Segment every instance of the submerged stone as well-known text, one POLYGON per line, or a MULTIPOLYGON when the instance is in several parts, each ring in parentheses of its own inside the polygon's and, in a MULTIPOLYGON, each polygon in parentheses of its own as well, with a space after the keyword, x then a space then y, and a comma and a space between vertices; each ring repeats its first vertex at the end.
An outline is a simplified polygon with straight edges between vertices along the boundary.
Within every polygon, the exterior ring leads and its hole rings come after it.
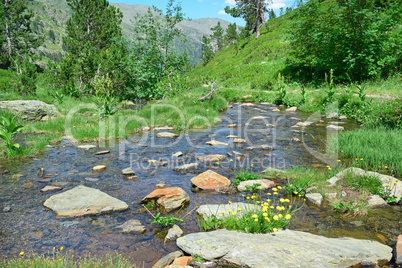
POLYGON ((208 170, 191 179, 191 182, 196 186, 201 189, 206 190, 216 190, 221 188, 230 186, 231 182, 225 177, 213 171, 209 170, 208 170))
POLYGON ((128 209, 128 205, 124 202, 108 195, 100 190, 81 185, 72 189, 56 195, 52 196, 44 202, 44 206, 52 210, 56 214, 56 218, 68 218, 89 215, 93 215, 128 209))

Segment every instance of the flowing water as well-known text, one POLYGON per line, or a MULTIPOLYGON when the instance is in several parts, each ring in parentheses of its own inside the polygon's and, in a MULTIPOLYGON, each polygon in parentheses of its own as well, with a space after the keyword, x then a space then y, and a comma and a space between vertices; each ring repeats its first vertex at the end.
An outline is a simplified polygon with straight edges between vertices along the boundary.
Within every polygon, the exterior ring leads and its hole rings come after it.
MULTIPOLYGON (((151 224, 152 218, 141 206, 141 199, 154 190, 157 183, 166 183, 170 187, 182 187, 190 196, 191 203, 186 207, 170 214, 181 218, 189 212, 181 226, 186 234, 199 231, 195 214, 191 211, 197 206, 207 203, 224 203, 241 200, 241 194, 225 194, 214 192, 191 192, 191 178, 206 170, 211 169, 233 180, 235 171, 248 169, 252 166, 253 171, 260 172, 268 167, 285 169, 293 165, 302 166, 320 166, 324 169, 326 164, 312 156, 305 146, 324 152, 327 119, 307 129, 307 133, 303 136, 306 145, 292 141, 292 137, 302 139, 302 134, 294 131, 291 127, 298 122, 295 118, 305 120, 312 115, 303 112, 289 113, 275 113, 271 111, 273 106, 260 104, 253 107, 242 107, 235 105, 222 114, 222 122, 208 130, 191 131, 186 135, 173 140, 155 138, 156 132, 143 133, 126 141, 117 141, 115 146, 95 150, 108 149, 110 154, 95 156, 93 150, 86 151, 77 149, 70 141, 66 140, 33 159, 1 162, 2 170, 8 169, 11 173, 0 175, 0 209, 9 206, 13 209, 9 213, 0 212, 0 259, 16 258, 20 251, 46 254, 55 248, 62 246, 76 257, 83 256, 89 253, 93 256, 102 256, 112 250, 132 259, 133 263, 150 268, 159 258, 177 249, 174 242, 164 244, 163 240, 167 230, 151 224), (107 214, 69 219, 56 220, 53 212, 43 207, 43 201, 58 192, 41 193, 40 189, 47 185, 61 185, 64 191, 80 185, 96 188, 127 203, 129 210, 107 214), (229 161, 234 157, 229 157, 220 166, 200 163, 200 168, 184 173, 173 172, 172 167, 186 163, 196 162, 196 156, 206 154, 225 154, 234 150, 249 155, 241 161, 229 161), (131 219, 140 219, 148 231, 142 235, 123 234, 115 227, 131 219), (122 169, 127 167, 131 165, 138 177, 131 181, 126 180, 120 173, 122 169), (248 139, 249 144, 234 144, 224 137, 231 134, 248 139), (162 167, 152 167, 147 164, 147 159, 168 160, 170 165, 162 167), (248 151, 245 147, 263 144, 275 147, 274 151, 257 149, 248 151), (219 146, 205 146, 205 142, 212 139, 229 143, 229 147, 219 146), (107 169, 99 173, 92 172, 90 168, 99 164, 107 165, 107 169), (170 155, 181 150, 185 156, 173 160, 170 155), (237 128, 229 128, 225 126, 232 123, 237 124, 237 128), (265 116, 265 119, 251 119, 256 116, 265 116), (267 127, 266 124, 275 124, 276 128, 267 127), (46 171, 42 174, 38 173, 42 167, 46 171)), ((393 246, 395 236, 402 232, 401 211, 398 207, 382 210, 377 214, 373 212, 363 218, 352 218, 344 217, 334 212, 328 205, 320 209, 314 207, 306 206, 293 217, 291 229, 305 231, 330 237, 346 236, 364 239, 371 239, 393 246)), ((358 127, 354 122, 346 121, 345 129, 352 129, 358 127)))

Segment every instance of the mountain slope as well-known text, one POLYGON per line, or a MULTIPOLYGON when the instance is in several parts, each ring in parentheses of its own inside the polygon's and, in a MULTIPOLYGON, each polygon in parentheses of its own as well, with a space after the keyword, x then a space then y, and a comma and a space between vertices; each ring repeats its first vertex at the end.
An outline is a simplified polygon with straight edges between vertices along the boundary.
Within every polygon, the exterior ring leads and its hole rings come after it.
MULTIPOLYGON (((37 0, 29 3, 35 14, 34 30, 35 32, 46 36, 45 44, 40 49, 43 55, 53 60, 59 60, 64 52, 62 48, 61 36, 65 36, 65 24, 72 12, 65 0, 37 0), (57 35, 54 41, 49 34, 50 29, 57 35)), ((175 41, 175 48, 180 51, 187 50, 190 56, 192 64, 200 61, 201 51, 201 42, 202 36, 211 34, 210 28, 215 26, 219 21, 225 30, 230 23, 224 20, 216 18, 202 18, 200 19, 182 21, 178 26, 183 32, 186 37, 187 42, 175 41)), ((145 14, 149 7, 144 5, 129 5, 121 3, 110 3, 121 10, 123 14, 122 27, 122 32, 125 39, 130 40, 134 39, 133 27, 132 20, 136 14, 145 14)))

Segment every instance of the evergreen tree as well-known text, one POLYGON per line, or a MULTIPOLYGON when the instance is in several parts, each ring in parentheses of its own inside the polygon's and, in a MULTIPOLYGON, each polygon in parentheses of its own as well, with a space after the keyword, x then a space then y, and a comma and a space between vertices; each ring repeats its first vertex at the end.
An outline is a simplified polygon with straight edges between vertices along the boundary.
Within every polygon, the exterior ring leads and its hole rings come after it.
POLYGON ((251 33, 256 32, 256 38, 260 37, 260 26, 265 24, 266 20, 266 12, 268 12, 267 5, 273 1, 259 0, 236 0, 236 7, 230 8, 229 6, 225 7, 225 12, 235 17, 241 17, 246 20, 246 28, 251 33))
POLYGON ((9 67, 11 63, 11 58, 15 58, 21 60, 25 59, 25 55, 32 56, 34 53, 34 49, 38 48, 43 42, 43 37, 39 37, 32 33, 30 25, 34 15, 32 11, 27 9, 27 0, 0 0, 0 62, 3 62, 5 67, 9 67))
POLYGON ((214 54, 213 49, 212 47, 210 38, 204 35, 202 38, 202 53, 201 57, 204 62, 205 65, 207 63, 213 58, 214 54))
MULTIPOLYGON (((120 27, 123 15, 119 10, 109 4, 108 0, 67 0, 68 4, 74 13, 68 21, 66 30, 68 36, 63 38, 63 44, 67 51, 71 56, 76 67, 77 75, 80 84, 79 88, 80 94, 82 89, 89 87, 95 75, 102 76, 106 74, 111 75, 110 71, 118 72, 120 70, 108 70, 105 65, 105 55, 109 55, 110 51, 114 50, 113 46, 119 44, 122 36, 120 27)), ((114 57, 114 61, 124 61, 118 57, 114 57)), ((112 60, 113 56, 108 56, 108 60, 112 60)), ((113 83, 118 81, 112 78, 113 83)), ((120 52, 119 56, 123 56, 120 52)))
POLYGON ((213 44, 214 44, 215 50, 216 51, 220 51, 224 46, 224 31, 219 21, 216 26, 211 28, 212 34, 210 39, 213 44))
POLYGON ((269 19, 275 19, 276 17, 276 15, 273 9, 270 9, 269 12, 269 19))
POLYGON ((227 30, 226 28, 226 33, 224 37, 226 43, 230 45, 231 44, 237 41, 238 37, 237 27, 236 23, 232 23, 234 24, 229 24, 227 30))

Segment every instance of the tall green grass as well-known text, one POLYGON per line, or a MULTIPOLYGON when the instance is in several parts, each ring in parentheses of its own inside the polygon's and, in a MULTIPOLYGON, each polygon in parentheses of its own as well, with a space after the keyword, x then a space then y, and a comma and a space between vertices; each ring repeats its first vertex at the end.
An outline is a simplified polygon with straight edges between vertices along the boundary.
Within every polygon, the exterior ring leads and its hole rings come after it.
MULTIPOLYGON (((371 170, 395 174, 400 178, 402 174, 402 130, 381 128, 369 129, 364 128, 359 130, 340 132, 337 138, 332 138, 337 140, 339 148, 340 157, 345 158, 346 164, 371 170)), ((332 140, 332 144, 336 144, 336 140, 332 140)))

